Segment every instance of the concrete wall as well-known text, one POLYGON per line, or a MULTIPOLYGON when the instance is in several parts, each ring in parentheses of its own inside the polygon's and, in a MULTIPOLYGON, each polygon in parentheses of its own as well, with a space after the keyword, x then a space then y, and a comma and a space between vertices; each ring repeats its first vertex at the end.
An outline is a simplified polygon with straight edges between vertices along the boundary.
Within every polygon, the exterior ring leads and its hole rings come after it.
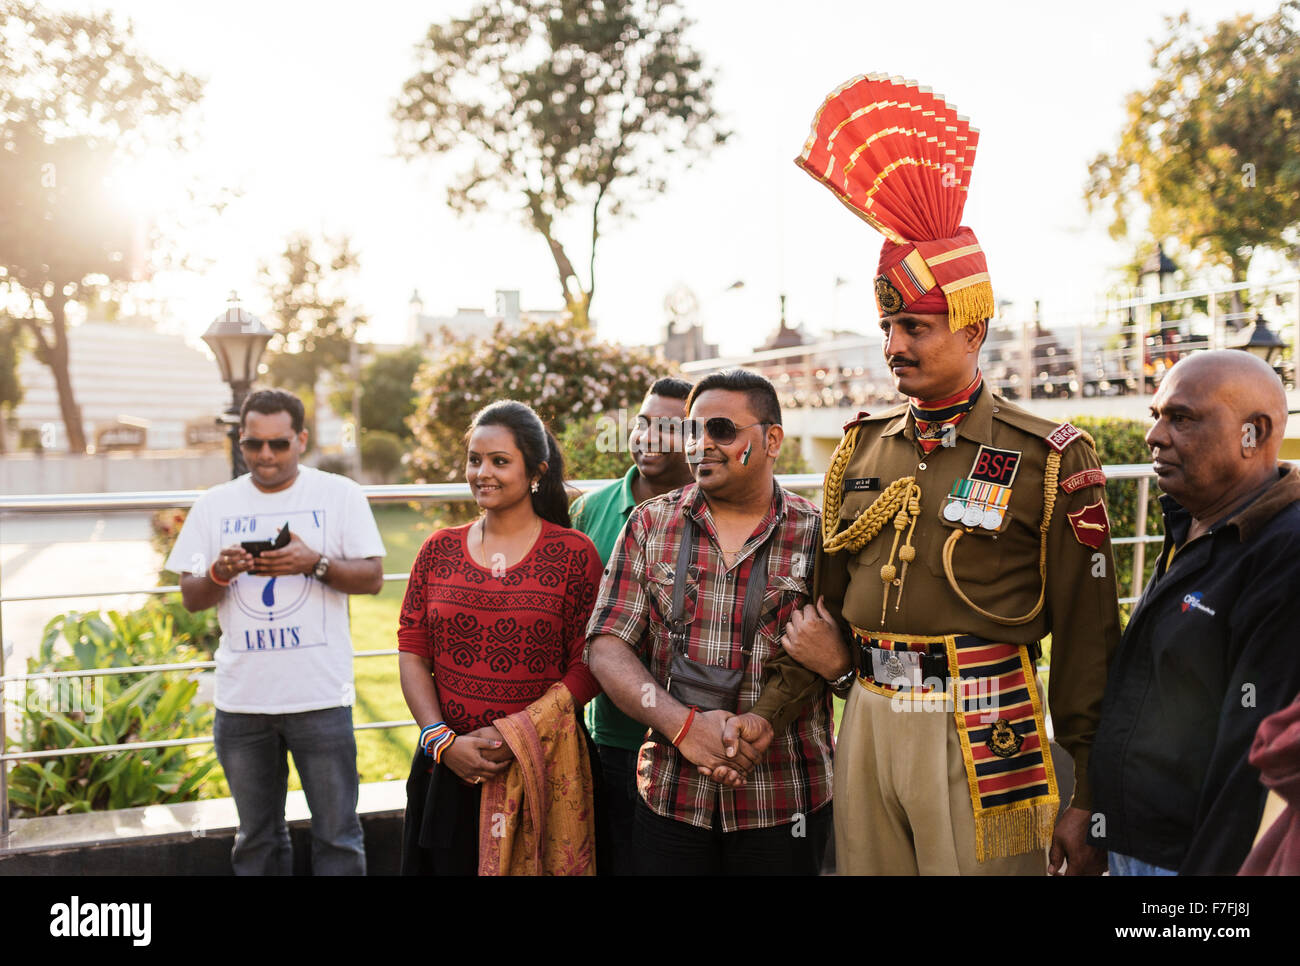
MULTIPOLYGON (((0 852, 0 877, 20 877, 37 875, 84 876, 183 875, 230 876, 234 829, 226 829, 197 837, 192 834, 152 837, 59 848, 8 853, 0 852)), ((367 875, 394 876, 400 873, 402 813, 361 814, 366 853, 367 875)), ((311 845, 309 821, 289 822, 294 857, 293 875, 311 875, 311 845)))
POLYGON ((230 476, 229 452, 222 450, 194 450, 115 452, 89 456, 65 454, 8 454, 0 458, 0 492, 7 495, 28 494, 121 492, 200 489, 228 480, 230 476))

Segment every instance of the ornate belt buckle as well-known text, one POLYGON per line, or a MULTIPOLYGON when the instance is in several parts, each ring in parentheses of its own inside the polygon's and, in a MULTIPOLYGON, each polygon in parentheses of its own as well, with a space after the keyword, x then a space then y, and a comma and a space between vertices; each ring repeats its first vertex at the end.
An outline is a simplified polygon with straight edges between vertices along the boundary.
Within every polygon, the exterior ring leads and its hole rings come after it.
POLYGON ((896 688, 919 688, 922 684, 922 674, 921 653, 912 651, 894 651, 872 647, 872 676, 878 684, 896 688))

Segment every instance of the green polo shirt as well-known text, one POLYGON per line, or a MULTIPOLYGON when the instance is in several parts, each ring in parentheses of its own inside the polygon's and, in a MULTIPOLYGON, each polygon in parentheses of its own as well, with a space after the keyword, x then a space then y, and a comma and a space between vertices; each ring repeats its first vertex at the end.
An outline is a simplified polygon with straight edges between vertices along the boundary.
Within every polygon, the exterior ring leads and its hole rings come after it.
MULTIPOLYGON (((607 564, 630 513, 637 506, 631 485, 639 473, 634 464, 622 479, 594 492, 582 496, 575 500, 570 509, 573 528, 585 533, 592 541, 600 556, 602 565, 607 564)), ((607 695, 601 693, 586 707, 586 723, 595 743, 633 751, 639 749, 644 740, 647 728, 622 712, 607 695)))

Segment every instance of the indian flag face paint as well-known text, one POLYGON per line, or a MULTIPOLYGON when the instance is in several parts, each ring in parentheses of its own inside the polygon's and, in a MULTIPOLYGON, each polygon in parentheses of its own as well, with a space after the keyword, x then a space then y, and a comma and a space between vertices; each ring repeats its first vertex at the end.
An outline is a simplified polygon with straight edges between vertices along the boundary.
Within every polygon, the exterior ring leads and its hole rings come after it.
POLYGON ((752 449, 752 441, 741 454, 741 461, 742 465, 748 465, 752 449))

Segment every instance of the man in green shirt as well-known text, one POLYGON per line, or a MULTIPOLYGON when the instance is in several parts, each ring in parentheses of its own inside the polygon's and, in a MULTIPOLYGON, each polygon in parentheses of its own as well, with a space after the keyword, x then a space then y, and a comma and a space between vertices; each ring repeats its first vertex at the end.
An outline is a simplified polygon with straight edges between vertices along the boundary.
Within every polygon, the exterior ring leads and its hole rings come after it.
MULTIPOLYGON (((608 562, 629 514, 638 504, 694 482, 685 457, 681 428, 691 384, 681 379, 666 376, 653 383, 642 404, 628 442, 634 463, 622 479, 576 500, 571 507, 572 525, 592 540, 604 564, 608 562)), ((617 875, 632 874, 632 826, 636 797, 635 775, 637 753, 645 737, 646 728, 619 710, 603 692, 586 706, 586 723, 599 752, 603 775, 604 793, 597 817, 599 839, 611 855, 597 858, 601 869, 617 875)))

